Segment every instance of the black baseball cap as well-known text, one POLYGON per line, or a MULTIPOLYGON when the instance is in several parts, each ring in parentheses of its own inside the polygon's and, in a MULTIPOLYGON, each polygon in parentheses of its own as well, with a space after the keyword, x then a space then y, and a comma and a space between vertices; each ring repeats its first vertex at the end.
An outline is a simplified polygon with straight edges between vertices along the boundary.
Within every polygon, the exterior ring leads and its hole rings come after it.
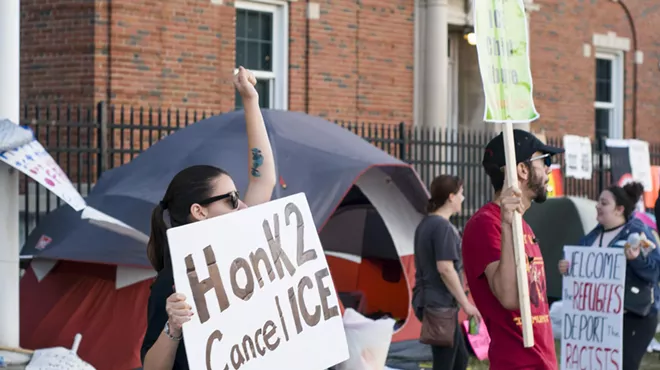
MULTIPOLYGON (((565 149, 546 145, 534 135, 527 131, 518 129, 514 129, 514 140, 515 146, 516 162, 520 163, 530 159, 536 152, 553 155, 563 153, 565 149)), ((487 144, 483 158, 482 164, 486 170, 496 168, 500 168, 506 166, 503 134, 502 132, 487 144)))

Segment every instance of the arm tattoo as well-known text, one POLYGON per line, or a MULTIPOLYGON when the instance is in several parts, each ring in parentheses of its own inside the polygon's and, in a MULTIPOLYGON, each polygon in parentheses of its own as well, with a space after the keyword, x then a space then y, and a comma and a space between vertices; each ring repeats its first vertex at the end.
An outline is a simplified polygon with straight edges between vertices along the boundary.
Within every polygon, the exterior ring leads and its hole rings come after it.
POLYGON ((259 172, 259 168, 263 163, 263 156, 261 150, 257 148, 252 148, 251 153, 252 151, 252 164, 251 175, 254 177, 260 177, 261 173, 259 172))

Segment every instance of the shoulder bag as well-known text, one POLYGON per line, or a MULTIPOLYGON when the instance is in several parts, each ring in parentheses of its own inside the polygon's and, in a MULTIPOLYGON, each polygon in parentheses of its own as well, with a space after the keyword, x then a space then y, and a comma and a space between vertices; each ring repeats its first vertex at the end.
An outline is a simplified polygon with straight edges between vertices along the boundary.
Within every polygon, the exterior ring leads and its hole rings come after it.
POLYGON ((424 344, 440 347, 453 347, 457 322, 457 318, 458 308, 454 307, 427 307, 423 307, 422 327, 420 337, 420 342, 424 344))
POLYGON ((633 271, 626 272, 624 302, 624 309, 627 311, 643 317, 645 317, 649 315, 652 309, 654 302, 653 285, 639 278, 633 271))

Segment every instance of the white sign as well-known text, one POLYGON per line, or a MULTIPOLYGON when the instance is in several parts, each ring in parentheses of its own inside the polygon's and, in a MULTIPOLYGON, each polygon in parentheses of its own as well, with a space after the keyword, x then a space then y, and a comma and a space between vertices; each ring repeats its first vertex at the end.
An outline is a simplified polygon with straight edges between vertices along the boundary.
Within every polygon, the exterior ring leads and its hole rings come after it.
POLYGON ((629 152, 632 174, 632 178, 644 185, 644 190, 649 191, 653 190, 650 159, 649 146, 648 142, 634 139, 629 139, 629 152))
POLYGON ((349 357, 347 344, 336 292, 305 195, 301 193, 226 215, 167 230, 176 291, 185 295, 195 314, 183 327, 187 357, 190 369, 248 370, 257 369, 320 370, 336 365, 349 357))
POLYGON ((622 369, 623 304, 625 288, 626 259, 622 248, 606 248, 565 246, 564 251, 565 258, 570 264, 568 274, 563 277, 562 294, 563 305, 561 359, 561 370, 587 370, 591 369, 608 370, 622 369))
POLYGON ((82 197, 59 166, 50 155, 37 140, 33 140, 32 142, 11 150, 0 153, 0 160, 24 173, 39 183, 64 201, 78 212, 86 207, 86 203, 82 197))
POLYGON ((592 179, 592 146, 590 138, 573 135, 565 135, 563 138, 563 142, 565 150, 564 158, 565 162, 565 173, 566 177, 572 177, 578 179, 592 179))

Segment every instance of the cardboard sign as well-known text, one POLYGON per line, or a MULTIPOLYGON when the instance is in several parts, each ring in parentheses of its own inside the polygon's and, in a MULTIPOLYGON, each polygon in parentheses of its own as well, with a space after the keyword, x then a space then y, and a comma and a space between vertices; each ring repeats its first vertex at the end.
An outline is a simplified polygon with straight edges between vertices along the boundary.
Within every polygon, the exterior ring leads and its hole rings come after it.
POLYGON ((0 153, 0 160, 24 173, 39 183, 64 201, 77 211, 81 211, 86 207, 86 203, 83 198, 75 188, 66 175, 60 167, 38 141, 34 140, 32 142, 11 150, 0 153))
POLYGON ((469 320, 463 321, 463 326, 468 340, 474 353, 478 360, 483 361, 488 359, 488 354, 490 342, 491 340, 485 324, 482 319, 479 326, 479 332, 476 334, 469 334, 469 320))
POLYGON ((185 295, 195 314, 183 327, 187 357, 191 369, 247 370, 256 369, 321 370, 346 360, 349 354, 336 292, 305 195, 300 193, 288 197, 226 215, 168 230, 168 234, 176 291, 185 295))
POLYGON ((489 122, 500 123, 504 122, 519 123, 528 123, 536 120, 539 116, 533 101, 533 88, 529 57, 529 39, 525 9, 522 0, 474 0, 474 21, 479 64, 485 96, 485 106, 484 121, 489 122))
POLYGON ((623 302, 625 291, 626 260, 623 248, 606 248, 565 246, 564 257, 570 264, 568 274, 563 277, 562 298, 564 302, 563 307, 561 357, 561 370, 586 370, 590 369, 611 370, 622 369, 623 302))

